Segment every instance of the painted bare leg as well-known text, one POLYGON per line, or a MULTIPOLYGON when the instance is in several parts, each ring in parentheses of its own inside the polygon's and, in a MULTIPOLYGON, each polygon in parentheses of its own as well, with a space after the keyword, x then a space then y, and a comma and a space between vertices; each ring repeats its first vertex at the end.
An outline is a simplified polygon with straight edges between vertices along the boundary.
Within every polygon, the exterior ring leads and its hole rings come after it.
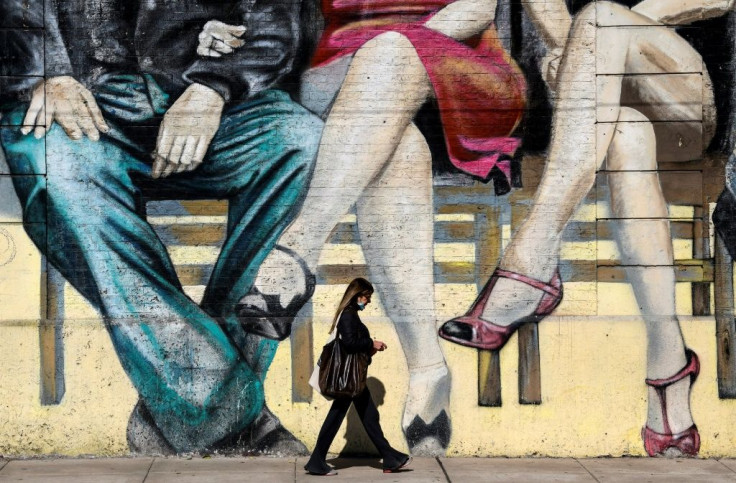
MULTIPOLYGON (((648 337, 647 354, 647 379, 667 379, 686 366, 687 360, 679 322, 675 314, 675 277, 667 208, 656 171, 656 141, 653 128, 644 115, 630 108, 622 108, 614 137, 608 152, 607 165, 613 215, 617 219, 615 232, 629 280, 632 285, 646 325, 648 337)), ((675 434, 684 431, 693 425, 689 402, 690 378, 685 378, 667 387, 665 401, 669 430, 675 434)), ((658 433, 666 432, 660 398, 653 387, 649 387, 647 426, 658 433)))
MULTIPOLYGON (((553 122, 553 135, 546 169, 529 216, 518 230, 500 262, 500 267, 545 282, 553 277, 558 261, 558 253, 562 232, 577 206, 593 184, 596 170, 601 164, 613 136, 613 123, 595 123, 600 119, 617 119, 621 103, 622 75, 596 75, 596 72, 642 74, 691 71, 693 65, 702 65, 699 56, 686 41, 670 30, 658 28, 649 29, 609 28, 596 29, 595 13, 609 19, 618 18, 621 25, 652 26, 652 21, 622 6, 608 2, 597 2, 585 8, 576 16, 561 67, 558 85, 559 91, 553 122), (672 65, 659 66, 652 62, 659 58, 667 58, 672 65), (596 34, 600 40, 593 45, 596 34)), ((640 103, 650 118, 690 119, 699 114, 688 111, 701 108, 683 100, 705 95, 707 90, 686 80, 645 75, 628 87, 639 90, 640 103)), ((502 277, 497 282, 481 317, 500 326, 505 326, 532 313, 543 295, 541 291, 526 284, 502 277)), ((704 111, 704 131, 709 128, 704 111)))
POLYGON ((406 359, 410 375, 408 392, 402 422, 402 427, 412 453, 433 456, 444 454, 450 437, 449 408, 450 375, 438 342, 434 312, 433 246, 433 216, 431 154, 423 136, 414 125, 410 125, 389 164, 366 190, 357 205, 358 225, 362 245, 372 278, 381 296, 381 301, 398 334, 406 359))
MULTIPOLYGON (((553 121, 553 133, 547 164, 530 213, 526 220, 522 223, 500 261, 499 268, 524 275, 546 283, 551 280, 557 268, 561 235, 567 223, 594 183, 596 170, 605 154, 605 149, 596 151, 596 144, 606 144, 611 136, 612 126, 596 130, 596 89, 595 8, 587 7, 575 18, 558 79, 558 94, 553 121)), ((504 327, 532 313, 545 293, 525 283, 507 278, 499 278, 482 314, 482 318, 504 327)), ((610 52, 598 52, 599 56, 623 66, 628 46, 624 38, 622 43, 610 45, 610 52)), ((614 107, 619 105, 621 82, 613 83, 606 89, 614 107)))
MULTIPOLYGON (((314 174, 300 215, 280 238, 279 244, 293 250, 303 258, 310 270, 315 271, 321 249, 332 230, 390 159, 415 114, 430 92, 430 85, 425 69, 412 45, 407 38, 397 33, 385 33, 366 43, 355 55, 345 80, 327 120, 323 133, 314 174)), ((288 275, 301 271, 284 269, 283 261, 276 252, 265 260, 261 267, 256 285, 264 293, 280 294, 284 306, 302 290, 303 282, 288 275)))

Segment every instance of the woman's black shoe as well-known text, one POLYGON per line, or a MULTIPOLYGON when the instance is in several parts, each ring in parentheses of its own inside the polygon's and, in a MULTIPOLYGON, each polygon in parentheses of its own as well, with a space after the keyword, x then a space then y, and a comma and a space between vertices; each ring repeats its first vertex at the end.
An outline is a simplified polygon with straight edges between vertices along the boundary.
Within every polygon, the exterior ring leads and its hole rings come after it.
POLYGON ((315 471, 308 469, 308 465, 304 465, 304 469, 308 474, 318 476, 335 476, 339 473, 332 468, 328 467, 328 469, 324 471, 315 471))
POLYGON ((407 456, 407 457, 401 465, 395 468, 387 469, 383 469, 383 473, 392 473, 399 472, 408 467, 411 463, 413 459, 412 456, 407 456))
POLYGON ((338 475, 337 471, 333 470, 328 471, 330 472, 324 473, 317 473, 309 471, 307 471, 308 474, 316 476, 336 476, 338 475))

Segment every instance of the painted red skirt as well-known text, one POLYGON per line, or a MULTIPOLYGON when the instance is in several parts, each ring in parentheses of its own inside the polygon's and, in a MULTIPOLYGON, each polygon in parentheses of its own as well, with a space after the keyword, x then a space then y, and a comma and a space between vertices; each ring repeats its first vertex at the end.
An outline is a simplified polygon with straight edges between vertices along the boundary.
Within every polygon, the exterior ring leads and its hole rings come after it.
POLYGON ((462 43, 422 25, 442 6, 423 4, 420 11, 406 12, 406 4, 402 7, 397 6, 396 0, 373 1, 368 3, 379 5, 380 13, 367 14, 365 0, 358 5, 359 13, 351 12, 350 4, 356 0, 326 1, 322 8, 328 24, 321 39, 312 66, 324 65, 346 55, 352 54, 368 41, 380 34, 389 31, 399 32, 410 40, 427 71, 437 100, 449 157, 453 165, 462 171, 486 181, 490 178, 492 169, 497 166, 510 180, 511 172, 511 159, 520 145, 520 139, 510 136, 521 119, 525 105, 526 86, 522 71, 504 50, 492 26, 481 35, 462 43), (401 13, 395 13, 398 8, 404 9, 401 13))

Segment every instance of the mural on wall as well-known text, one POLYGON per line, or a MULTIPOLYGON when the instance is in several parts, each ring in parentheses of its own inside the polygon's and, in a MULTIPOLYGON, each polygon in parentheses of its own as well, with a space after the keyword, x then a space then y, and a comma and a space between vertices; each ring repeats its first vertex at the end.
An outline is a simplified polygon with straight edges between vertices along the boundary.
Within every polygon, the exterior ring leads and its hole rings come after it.
MULTIPOLYGON (((442 456, 458 434, 452 430, 450 400, 452 381, 440 338, 481 351, 479 361, 494 361, 510 337, 551 315, 563 299, 563 282, 573 275, 559 254, 570 219, 594 186, 610 195, 610 230, 618 244, 625 280, 632 285, 646 327, 648 410, 642 437, 646 453, 697 455, 701 440, 690 410, 690 390, 700 370, 699 359, 683 340, 675 302, 676 266, 662 163, 688 163, 728 144, 729 101, 719 101, 734 69, 708 51, 708 42, 676 28, 729 15, 734 1, 623 2, 480 0, 397 0, 323 1, 321 7, 311 0, 245 1, 1 0, 0 142, 23 213, 24 229, 50 265, 48 279, 63 278, 101 313, 119 361, 141 398, 129 418, 127 436, 131 452, 167 454, 208 450, 301 454, 308 450, 268 408, 263 385, 279 344, 311 316, 311 300, 319 283, 341 283, 319 268, 322 251, 352 213, 366 268, 400 341, 410 376, 400 425, 411 453, 442 456), (499 264, 467 313, 446 322, 436 314, 435 286, 439 278, 463 280, 469 275, 438 267, 434 254, 438 236, 454 236, 465 228, 438 228, 438 207, 449 200, 477 205, 469 187, 496 204, 510 204, 527 158, 543 152, 544 168, 528 212, 507 243, 479 247, 470 283, 485 283, 487 264, 499 264), (224 233, 211 235, 221 250, 209 269, 175 266, 165 244, 182 242, 183 232, 152 224, 150 216, 180 215, 181 204, 223 199, 224 233), (449 195, 437 196, 438 179, 449 187, 449 195), (195 297, 188 286, 205 285, 195 297)), ((716 227, 734 255, 736 206, 729 177, 715 214, 716 227)), ((0 268, 15 244, 0 227, 0 268)), ((292 348, 295 367, 311 372, 312 359, 292 348)), ((479 386, 494 377, 491 363, 478 363, 479 386)), ((537 367, 537 393, 521 403, 541 404, 537 367)), ((500 405, 498 400, 479 398, 481 406, 500 405)), ((63 349, 55 366, 63 378, 63 349)), ((536 338, 526 354, 539 354, 536 338)))
POLYGON ((630 9, 611 2, 593 2, 576 14, 552 89, 559 85, 554 108, 553 129, 545 170, 528 217, 518 229, 494 273, 467 314, 445 323, 439 331, 442 337, 462 345, 488 350, 499 350, 521 324, 538 322, 555 310, 564 295, 558 267, 562 233, 575 210, 593 186, 597 170, 605 171, 610 192, 612 217, 616 224, 616 239, 647 328, 647 384, 650 388, 648 416, 642 435, 646 451, 651 457, 674 449, 686 455, 697 455, 701 441, 690 412, 689 394, 700 368, 697 355, 685 346, 675 308, 675 274, 667 207, 657 172, 658 155, 675 162, 683 145, 708 146, 715 131, 715 107, 708 72, 699 53, 673 30, 635 27, 685 24, 725 14, 734 2, 665 2, 643 1, 630 9), (688 123, 662 123, 656 132, 653 123, 681 119, 696 121, 688 123), (692 71, 698 75, 666 75, 692 71), (597 50, 591 49, 591 40, 596 40, 597 50))

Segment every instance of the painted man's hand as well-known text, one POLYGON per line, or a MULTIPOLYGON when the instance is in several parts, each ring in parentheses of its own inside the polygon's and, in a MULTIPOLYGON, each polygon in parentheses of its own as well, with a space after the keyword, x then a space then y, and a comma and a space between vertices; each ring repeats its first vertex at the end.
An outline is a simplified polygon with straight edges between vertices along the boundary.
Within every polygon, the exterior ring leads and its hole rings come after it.
POLYGON ((224 54, 232 53, 236 49, 243 46, 245 42, 241 38, 246 31, 246 26, 232 25, 215 20, 211 20, 204 25, 203 30, 199 35, 199 42, 197 50, 198 55, 206 57, 220 57, 224 54))
POLYGON ((100 137, 100 132, 107 133, 109 129, 93 96, 84 86, 73 78, 68 76, 60 76, 41 81, 33 90, 31 102, 24 119, 21 131, 25 136, 33 130, 35 138, 41 139, 55 120, 60 125, 71 139, 80 140, 85 134, 90 140, 97 141, 100 137))
POLYGON ((192 84, 185 91, 167 111, 159 130, 156 149, 153 155, 154 161, 151 175, 155 178, 165 177, 173 173, 194 170, 201 164, 207 151, 208 147, 219 127, 225 100, 214 90, 200 84, 192 84))

